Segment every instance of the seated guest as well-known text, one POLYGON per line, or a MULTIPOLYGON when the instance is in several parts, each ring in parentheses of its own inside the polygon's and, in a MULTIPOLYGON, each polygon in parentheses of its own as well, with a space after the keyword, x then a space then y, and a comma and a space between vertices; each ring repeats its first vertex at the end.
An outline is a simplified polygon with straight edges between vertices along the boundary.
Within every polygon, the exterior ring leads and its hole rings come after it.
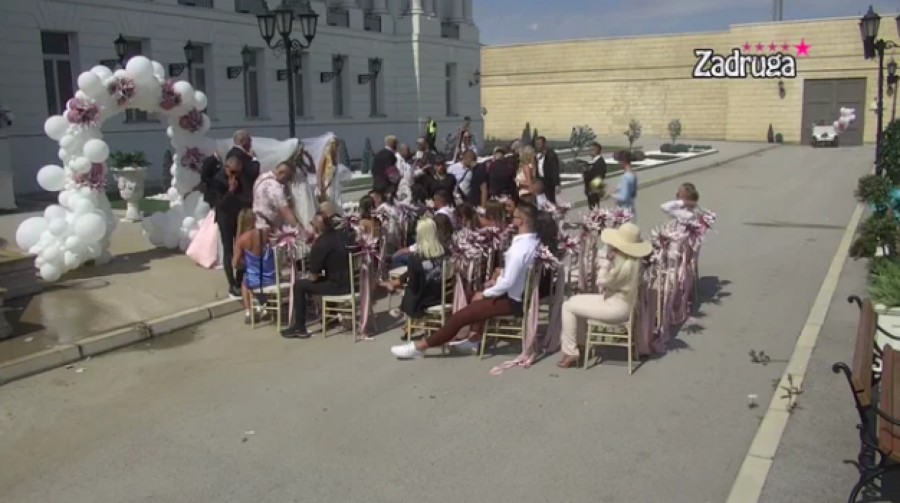
POLYGON ((318 212, 314 217, 312 223, 317 235, 308 257, 308 277, 297 281, 294 287, 294 318, 291 325, 282 331, 282 337, 306 339, 310 337, 306 327, 306 311, 309 297, 313 295, 320 296, 343 295, 350 293, 351 272, 349 266, 348 252, 344 238, 335 228, 335 221, 318 212))
POLYGON ((479 219, 477 218, 477 214, 474 207, 467 203, 463 203, 455 208, 454 213, 454 219, 456 222, 458 229, 466 229, 473 230, 479 228, 479 219))
POLYGON ((445 214, 438 214, 433 217, 437 228, 439 239, 446 249, 450 249, 455 229, 454 225, 449 217, 445 214))
POLYGON ((492 227, 502 229, 506 227, 507 223, 505 206, 500 201, 494 200, 489 200, 482 209, 484 209, 483 214, 479 216, 479 227, 492 227))
POLYGON ((438 269, 438 283, 440 283, 440 267, 447 253, 439 238, 436 225, 433 219, 424 216, 416 225, 416 231, 418 238, 414 251, 409 254, 408 261, 408 270, 403 276, 385 281, 381 283, 389 292, 393 292, 402 287, 404 283, 409 280, 401 307, 401 311, 414 318, 422 317, 426 308, 438 304, 440 300, 440 287, 436 291, 436 300, 433 292, 428 289, 423 277, 413 278, 418 274, 425 274, 436 265, 438 269), (411 288, 415 290, 411 297, 409 292, 411 288), (405 304, 408 309, 404 308, 405 304))
POLYGON ((376 236, 377 224, 372 214, 375 207, 375 200, 370 196, 363 196, 359 202, 359 213, 360 217, 359 226, 364 233, 370 236, 376 236))
POLYGON ((589 148, 591 159, 588 169, 583 174, 583 178, 585 194, 589 205, 589 209, 593 210, 599 206, 604 195, 602 185, 606 177, 607 167, 605 160, 601 154, 602 148, 599 143, 593 142, 589 148))
POLYGON ((639 227, 631 223, 626 223, 617 229, 605 229, 601 234, 601 239, 607 246, 607 256, 600 260, 597 283, 602 293, 594 294, 581 294, 572 296, 563 304, 562 329, 561 333, 563 357, 557 365, 561 368, 568 368, 577 365, 580 353, 579 345, 583 346, 583 334, 576 334, 578 318, 584 318, 611 325, 617 325, 627 322, 638 297, 642 258, 650 254, 652 250, 650 243, 641 240, 639 227))
POLYGON ((448 194, 453 194, 458 182, 455 177, 447 172, 444 156, 438 155, 435 157, 433 169, 428 180, 429 195, 433 200, 438 192, 444 191, 448 194))
POLYGON ((438 215, 442 214, 447 216, 450 220, 451 224, 456 228, 456 222, 453 205, 453 199, 449 192, 443 191, 438 191, 434 196, 433 200, 434 204, 434 214, 438 215))
POLYGON ((245 310, 245 323, 250 324, 252 316, 258 320, 265 316, 265 311, 253 313, 252 308, 252 291, 257 290, 261 293, 264 288, 275 284, 275 262, 274 251, 269 243, 269 233, 267 229, 255 229, 255 215, 251 209, 245 209, 240 212, 238 227, 239 233, 235 245, 233 264, 234 270, 243 269, 244 273, 241 288, 242 297, 245 310))
POLYGON ((537 228, 537 209, 532 206, 523 205, 516 209, 514 223, 518 232, 505 255, 506 266, 495 284, 481 292, 476 293, 468 306, 450 316, 441 328, 423 340, 392 347, 391 351, 399 359, 421 358, 428 348, 439 347, 451 341, 465 326, 473 326, 475 333, 480 333, 480 324, 494 317, 512 315, 522 315, 524 294, 527 271, 532 265, 537 247, 543 241, 557 238, 543 232, 539 236, 537 228))
POLYGON ((665 203, 661 207, 662 211, 673 218, 680 220, 689 220, 693 218, 695 214, 699 200, 699 193, 696 188, 692 183, 685 183, 679 187, 675 200, 665 203))

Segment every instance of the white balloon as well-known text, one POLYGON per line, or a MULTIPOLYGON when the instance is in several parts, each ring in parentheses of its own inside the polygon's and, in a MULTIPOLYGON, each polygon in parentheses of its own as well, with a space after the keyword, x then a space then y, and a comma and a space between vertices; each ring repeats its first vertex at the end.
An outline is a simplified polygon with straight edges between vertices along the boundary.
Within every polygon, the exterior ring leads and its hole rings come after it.
POLYGON ((72 235, 66 238, 64 245, 66 249, 75 251, 79 250, 83 247, 83 243, 81 239, 77 236, 72 235))
POLYGON ((40 275, 42 279, 48 282, 54 282, 60 279, 62 272, 60 268, 50 263, 46 263, 40 267, 40 275))
POLYGON ((175 138, 177 134, 175 128, 172 126, 168 126, 166 130, 167 135, 170 139, 174 139, 175 138))
POLYGON ((83 72, 78 78, 78 88, 89 96, 99 95, 100 93, 106 91, 99 76, 93 72, 87 71, 89 72, 83 72))
POLYGON ((90 200, 80 197, 71 202, 71 209, 75 215, 82 215, 93 212, 95 208, 90 200))
POLYGON ((69 153, 64 149, 59 149, 57 155, 61 162, 65 163, 69 161, 71 157, 69 153))
POLYGON ((187 104, 193 104, 194 94, 194 89, 192 85, 188 82, 184 81, 178 81, 173 84, 173 88, 175 92, 181 95, 182 99, 182 103, 187 104))
POLYGON ((80 263, 80 259, 79 255, 71 251, 65 251, 63 258, 63 263, 66 269, 71 270, 77 268, 80 263))
POLYGON ((18 227, 16 233, 16 243, 20 249, 29 251, 31 253, 31 249, 37 245, 40 241, 42 234, 47 230, 48 224, 47 220, 43 217, 35 216, 37 217, 31 217, 23 221, 18 227))
POLYGON ((101 81, 105 81, 110 78, 113 74, 111 70, 107 67, 102 65, 98 65, 91 68, 91 72, 95 73, 101 80, 101 81))
POLYGON ((52 139, 58 141, 65 135, 69 127, 69 123, 67 119, 61 115, 55 115, 50 117, 45 121, 44 128, 45 134, 52 139))
POLYGON ((154 76, 160 79, 165 79, 166 75, 166 71, 162 64, 156 61, 152 61, 153 72, 154 76))
POLYGON ((202 117, 203 123, 202 121, 201 129, 197 132, 200 134, 204 135, 209 132, 209 131, 211 127, 211 121, 207 115, 203 113, 202 117))
POLYGON ((65 185, 65 171, 60 166, 54 165, 47 165, 40 169, 37 175, 37 180, 42 189, 51 192, 57 192, 62 190, 65 185))
POLYGON ((71 169, 77 173, 83 174, 89 172, 91 168, 91 161, 85 157, 80 156, 72 160, 70 165, 71 169))
POLYGON ((856 116, 851 114, 850 116, 849 114, 848 120, 851 122, 855 121, 856 117, 856 116))
POLYGON ((93 243, 85 246, 85 250, 86 258, 91 259, 95 259, 101 255, 103 251, 101 246, 97 243, 93 243))
POLYGON ((59 193, 58 198, 59 205, 68 208, 71 201, 71 194, 68 190, 64 190, 59 193))
POLYGON ((84 155, 91 163, 103 163, 109 158, 109 147, 103 140, 95 139, 91 139, 86 142, 83 148, 84 155))
POLYGON ((210 205, 204 201, 202 201, 198 204, 194 213, 194 217, 198 223, 204 219, 205 219, 211 209, 210 205))
POLYGON ((125 78, 129 76, 125 69, 117 69, 113 74, 113 76, 120 79, 125 78))
POLYGON ((42 251, 41 257, 49 264, 61 264, 63 259, 62 254, 57 246, 49 246, 42 251))
POLYGON ((172 187, 173 188, 169 188, 167 192, 167 196, 170 201, 175 201, 179 199, 179 192, 176 188, 172 187))
POLYGON ((153 77, 153 66, 151 60, 143 56, 134 56, 127 62, 125 70, 129 74, 136 80, 146 81, 148 76, 153 77))
POLYGON ((107 228, 107 224, 104 218, 94 213, 87 213, 78 217, 73 226, 73 233, 86 243, 96 243, 103 239, 107 228))
POLYGON ((66 133, 59 141, 59 145, 64 149, 68 149, 73 145, 75 141, 75 137, 66 133))
POLYGON ((54 219, 50 221, 48 228, 53 235, 57 237, 64 237, 68 231, 69 225, 65 217, 62 218, 54 219))
POLYGON ((165 247, 169 249, 174 249, 178 247, 179 242, 179 238, 178 234, 174 233, 168 233, 164 238, 163 242, 165 247))
POLYGON ((195 91, 194 98, 194 104, 197 109, 201 111, 206 109, 208 105, 208 98, 206 94, 199 90, 195 91))
POLYGON ((58 219, 64 219, 67 213, 66 209, 60 205, 50 205, 45 209, 44 214, 44 218, 50 221, 58 219))
POLYGON ((198 223, 194 217, 188 216, 183 219, 182 224, 182 228, 189 231, 190 230, 198 223))

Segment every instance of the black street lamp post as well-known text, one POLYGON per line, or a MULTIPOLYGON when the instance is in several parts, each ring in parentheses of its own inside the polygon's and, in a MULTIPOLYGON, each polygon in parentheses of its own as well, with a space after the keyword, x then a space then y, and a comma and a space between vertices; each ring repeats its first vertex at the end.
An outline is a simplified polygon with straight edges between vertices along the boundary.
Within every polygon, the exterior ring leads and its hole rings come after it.
MULTIPOLYGON (((869 11, 860 19, 860 29, 863 42, 865 59, 873 59, 877 57, 878 65, 877 107, 876 146, 876 174, 880 175, 884 172, 880 162, 882 145, 884 108, 883 104, 884 86, 884 56, 886 50, 900 47, 896 42, 883 39, 876 39, 879 32, 881 17, 875 13, 871 5, 869 11)), ((900 32, 900 14, 896 19, 897 27, 900 32)))
POLYGON ((171 77, 178 77, 186 68, 188 73, 187 77, 187 81, 192 84, 192 66, 195 55, 195 47, 190 40, 189 40, 183 48, 186 63, 174 63, 169 65, 169 73, 171 77))
POLYGON ((287 73, 289 129, 290 138, 296 137, 294 83, 294 70, 297 61, 300 61, 300 52, 310 46, 316 34, 318 15, 307 6, 304 12, 297 14, 284 3, 274 11, 269 11, 257 16, 260 34, 270 49, 284 51, 287 73), (305 40, 305 45, 301 40, 291 38, 295 14, 300 21, 302 34, 305 40), (272 43, 276 33, 281 37, 276 43, 272 43))

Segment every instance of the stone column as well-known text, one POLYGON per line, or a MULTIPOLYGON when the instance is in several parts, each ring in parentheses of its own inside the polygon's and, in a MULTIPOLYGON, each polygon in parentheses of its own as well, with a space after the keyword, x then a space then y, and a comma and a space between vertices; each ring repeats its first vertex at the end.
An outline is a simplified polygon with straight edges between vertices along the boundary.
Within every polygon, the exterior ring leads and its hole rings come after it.
POLYGON ((464 16, 464 6, 463 4, 465 0, 449 0, 451 3, 451 8, 452 6, 450 21, 457 23, 464 23, 466 20, 464 16))
POLYGON ((424 10, 426 15, 430 17, 436 17, 436 11, 435 0, 423 0, 423 4, 424 10))
POLYGON ((473 0, 463 0, 464 4, 464 14, 465 22, 470 25, 474 24, 473 11, 473 0))
POLYGON ((372 5, 373 5, 371 13, 380 15, 382 14, 386 14, 389 12, 387 6, 387 0, 373 0, 372 5))
POLYGON ((425 12, 423 6, 423 0, 410 0, 410 14, 416 15, 420 15, 425 12))

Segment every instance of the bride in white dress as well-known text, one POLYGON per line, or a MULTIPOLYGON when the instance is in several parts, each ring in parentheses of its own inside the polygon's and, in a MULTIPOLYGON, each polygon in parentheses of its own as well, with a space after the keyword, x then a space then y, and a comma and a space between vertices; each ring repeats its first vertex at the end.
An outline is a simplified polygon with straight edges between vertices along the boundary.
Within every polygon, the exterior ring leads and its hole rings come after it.
POLYGON ((317 210, 317 206, 315 198, 315 162, 312 156, 305 148, 304 144, 300 142, 290 161, 295 167, 294 178, 291 185, 294 209, 300 223, 306 228, 311 231, 312 220, 317 210))
POLYGON ((343 207, 342 190, 342 182, 352 178, 352 173, 349 168, 338 162, 338 153, 339 139, 332 133, 327 133, 316 138, 302 140, 307 150, 315 161, 316 171, 314 176, 308 178, 308 184, 314 188, 314 201, 319 202, 330 200, 339 210, 343 207))

